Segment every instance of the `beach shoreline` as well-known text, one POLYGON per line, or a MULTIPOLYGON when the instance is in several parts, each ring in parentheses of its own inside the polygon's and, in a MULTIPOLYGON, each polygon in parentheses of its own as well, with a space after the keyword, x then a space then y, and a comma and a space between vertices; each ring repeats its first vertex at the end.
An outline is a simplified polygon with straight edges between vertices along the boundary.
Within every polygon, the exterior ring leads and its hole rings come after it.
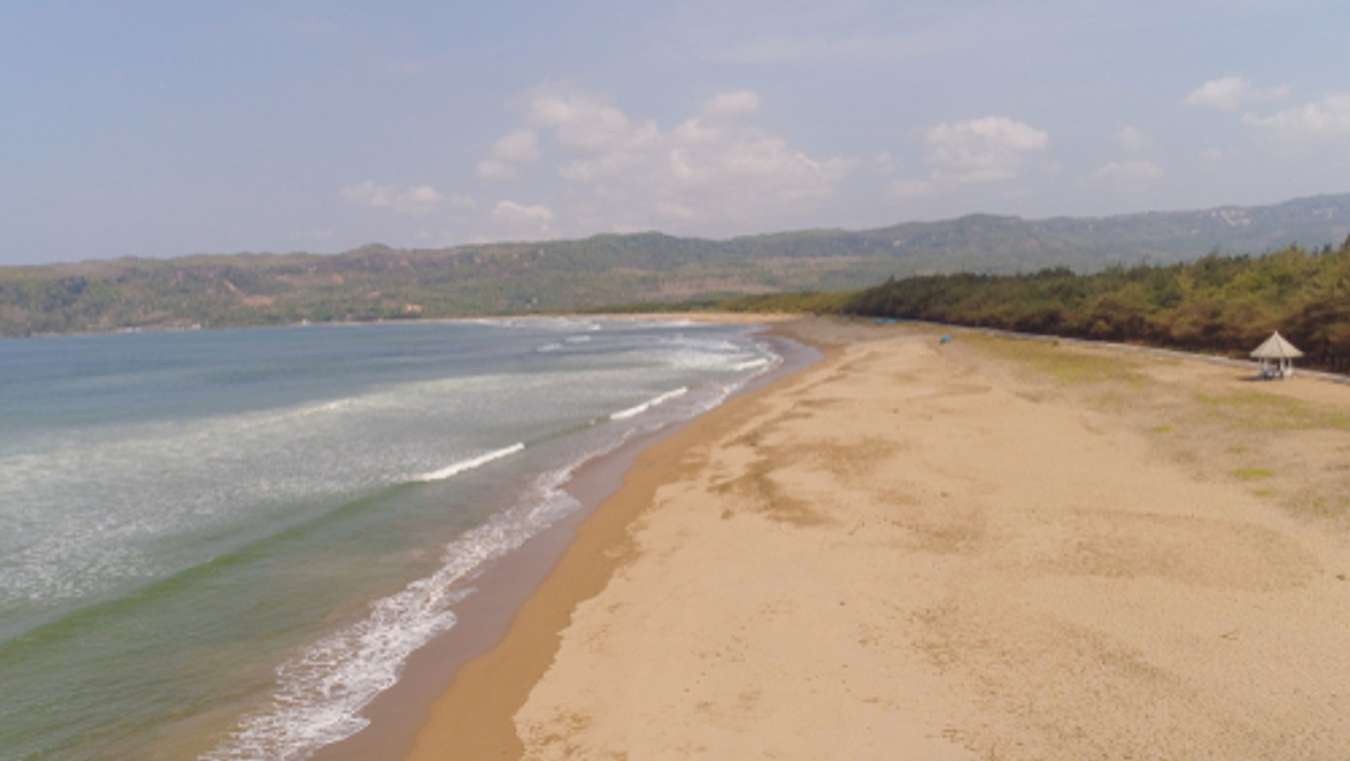
MULTIPOLYGON (((437 750, 428 753, 423 735, 433 726, 438 736, 448 733, 456 737, 450 756, 480 759, 517 758, 519 749, 511 743, 515 731, 509 720, 553 655, 549 644, 564 627, 571 608, 594 593, 626 559, 623 535, 649 502, 651 493, 679 467, 680 454, 729 424, 760 395, 794 382, 803 370, 828 364, 835 353, 830 345, 791 329, 789 321, 777 321, 765 334, 789 339, 810 349, 809 361, 786 359, 778 370, 712 409, 668 431, 664 431, 603 465, 621 465, 604 497, 567 523, 566 541, 547 574, 531 585, 528 596, 518 601, 508 626, 498 631, 490 646, 457 663, 458 668, 439 695, 427 705, 427 718, 407 746, 368 746, 382 754, 398 751, 411 760, 441 756, 437 750), (454 717, 450 726, 441 721, 447 716, 454 717)), ((371 756, 322 756, 316 761, 353 761, 371 756)), ((760 323, 743 317, 739 322, 760 323)))
POLYGON ((458 671, 500 642, 520 609, 552 571, 574 541, 578 531, 622 485, 631 466, 645 452, 710 413, 814 364, 821 358, 816 348, 774 328, 774 320, 754 320, 740 314, 729 320, 714 316, 690 322, 735 325, 765 326, 755 337, 771 344, 780 361, 772 370, 750 380, 720 405, 696 417, 629 439, 614 449, 584 462, 561 488, 579 501, 581 507, 503 557, 490 561, 462 585, 475 591, 453 607, 458 622, 411 655, 404 665, 398 683, 378 695, 360 714, 371 723, 358 733, 314 751, 312 761, 358 761, 371 758, 397 758, 410 752, 417 732, 425 722, 430 706, 456 680, 458 671))
POLYGON ((1349 622, 1346 505, 1334 502, 1348 485, 1350 400, 1338 386, 1308 380, 1255 388, 1228 366, 966 334, 942 348, 933 328, 808 320, 780 328, 828 350, 825 362, 704 414, 638 455, 619 489, 584 521, 558 564, 524 602, 501 641, 464 665, 433 705, 406 759, 777 757, 1074 759, 1095 748, 1109 758, 1191 756, 1207 749, 1241 757, 1329 759, 1350 735, 1345 694, 1333 688, 1350 670, 1335 644, 1349 622))

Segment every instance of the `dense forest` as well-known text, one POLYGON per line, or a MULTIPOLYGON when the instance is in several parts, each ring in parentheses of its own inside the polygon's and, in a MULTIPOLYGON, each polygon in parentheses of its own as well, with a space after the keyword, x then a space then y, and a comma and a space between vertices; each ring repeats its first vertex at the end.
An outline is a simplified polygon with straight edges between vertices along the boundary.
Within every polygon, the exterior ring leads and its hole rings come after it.
MULTIPOLYGON (((1277 329, 1307 354, 1304 363, 1342 372, 1350 370, 1350 240, 1338 249, 1307 250, 1294 246, 1261 256, 1208 256, 1189 263, 1160 266, 1115 267, 1090 275, 1077 275, 1064 268, 1047 269, 1033 274, 1005 276, 966 274, 926 276, 891 281, 845 298, 837 311, 857 315, 914 319, 1046 334, 1158 345, 1236 354, 1250 350, 1277 329)), ((819 294, 803 296, 802 307, 822 302, 819 294)))

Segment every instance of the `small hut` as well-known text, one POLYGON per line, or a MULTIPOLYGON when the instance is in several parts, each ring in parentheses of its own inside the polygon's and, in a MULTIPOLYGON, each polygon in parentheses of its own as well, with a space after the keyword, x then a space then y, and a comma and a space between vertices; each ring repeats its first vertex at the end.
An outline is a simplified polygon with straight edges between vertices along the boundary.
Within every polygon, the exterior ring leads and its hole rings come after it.
POLYGON ((1250 354, 1261 363, 1261 372, 1263 378, 1284 378, 1293 375, 1293 359, 1304 356, 1302 352, 1294 346, 1276 331, 1250 354))

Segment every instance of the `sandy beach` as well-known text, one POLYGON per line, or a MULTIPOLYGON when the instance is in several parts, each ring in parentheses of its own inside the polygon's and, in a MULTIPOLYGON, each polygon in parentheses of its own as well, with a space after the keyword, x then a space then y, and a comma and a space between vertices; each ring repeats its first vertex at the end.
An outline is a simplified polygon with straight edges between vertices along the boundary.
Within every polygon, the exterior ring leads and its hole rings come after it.
POLYGON ((944 346, 933 329, 809 320, 777 328, 828 351, 817 366, 725 404, 642 452, 624 477, 623 486, 580 525, 560 561, 519 609, 501 641, 460 670, 417 734, 409 759, 1066 759, 1345 759, 1350 738, 1350 387, 1306 378, 1255 384, 1230 365, 959 332, 944 346))

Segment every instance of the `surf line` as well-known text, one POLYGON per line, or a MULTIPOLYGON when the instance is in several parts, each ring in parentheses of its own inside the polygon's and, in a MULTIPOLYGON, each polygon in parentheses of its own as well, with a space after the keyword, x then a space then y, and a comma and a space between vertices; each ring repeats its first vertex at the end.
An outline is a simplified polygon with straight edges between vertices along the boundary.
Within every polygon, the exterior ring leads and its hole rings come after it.
POLYGON ((688 392, 688 387, 681 387, 672 391, 664 393, 638 405, 610 414, 610 420, 620 420, 633 417, 665 402, 683 395, 688 392))
POLYGON ((479 456, 454 463, 444 468, 419 475, 414 480, 420 482, 429 482, 447 479, 463 472, 477 468, 494 461, 520 452, 525 449, 525 443, 517 443, 511 446, 485 453, 479 456))

